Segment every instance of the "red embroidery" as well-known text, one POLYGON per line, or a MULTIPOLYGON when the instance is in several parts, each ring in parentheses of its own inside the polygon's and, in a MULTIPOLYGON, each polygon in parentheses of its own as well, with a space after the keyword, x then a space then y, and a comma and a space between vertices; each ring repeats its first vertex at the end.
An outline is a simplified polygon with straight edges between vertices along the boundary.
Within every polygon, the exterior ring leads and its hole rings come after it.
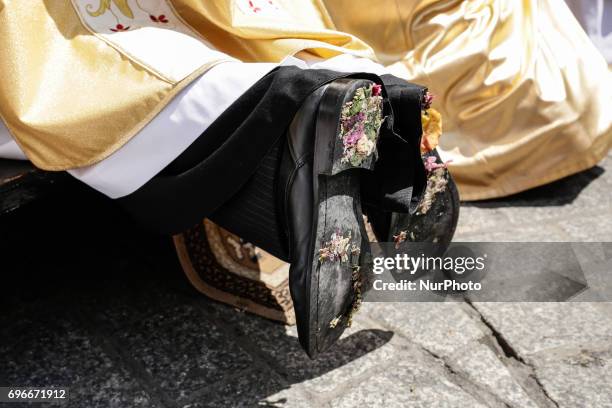
POLYGON ((164 23, 164 24, 169 22, 165 15, 161 14, 163 15, 156 16, 152 15, 149 16, 152 21, 158 23, 164 23))
POLYGON ((118 24, 114 27, 116 28, 110 28, 111 31, 115 32, 126 31, 130 29, 130 26, 125 27, 121 24, 118 24))
POLYGON ((251 0, 249 0, 249 6, 255 14, 261 11, 261 8, 254 5, 253 1, 251 0))

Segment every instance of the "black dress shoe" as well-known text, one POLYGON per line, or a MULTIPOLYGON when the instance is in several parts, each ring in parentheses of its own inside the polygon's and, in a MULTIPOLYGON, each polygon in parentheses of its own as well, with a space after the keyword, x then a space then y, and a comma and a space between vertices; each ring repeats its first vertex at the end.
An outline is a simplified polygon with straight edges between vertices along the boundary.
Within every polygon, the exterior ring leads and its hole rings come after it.
POLYGON ((383 75, 382 79, 394 113, 393 128, 394 132, 405 141, 406 145, 397 144, 387 151, 381 153, 386 159, 393 157, 385 162, 385 167, 377 168, 375 173, 366 175, 363 185, 364 196, 367 203, 364 208, 377 240, 383 242, 395 241, 400 244, 405 241, 439 243, 437 252, 444 252, 454 235, 459 213, 459 198, 456 186, 449 172, 442 163, 435 149, 422 156, 420 152, 422 132, 421 113, 431 105, 431 96, 425 87, 410 83, 390 75, 383 75), (397 183, 400 188, 407 185, 412 187, 390 195, 394 188, 388 188, 383 200, 377 197, 376 187, 386 182, 397 183), (435 160, 438 168, 432 171, 425 171, 424 161, 435 160))
MULTIPOLYGON (((377 155, 376 151, 379 131, 384 115, 390 114, 388 104, 383 106, 382 87, 369 80, 353 79, 338 79, 319 88, 306 99, 292 121, 284 138, 268 152, 257 171, 241 191, 209 218, 249 242, 291 263, 289 280, 300 343, 310 357, 314 357, 331 346, 341 335, 360 303, 361 269, 367 261, 369 245, 362 214, 360 189, 362 176, 373 168, 377 155)), ((383 148, 402 141, 392 138, 381 144, 383 148)))
POLYGON ((307 99, 291 124, 278 178, 281 183, 278 196, 282 203, 284 222, 289 243, 290 275, 290 287, 295 310, 299 340, 308 355, 313 358, 330 347, 340 336, 350 321, 352 312, 360 300, 359 271, 366 260, 369 244, 363 220, 360 197, 360 172, 373 167, 376 154, 375 149, 379 130, 383 117, 380 86, 366 80, 340 79, 320 88, 307 99))
POLYGON ((451 241, 457 226, 460 204, 457 188, 450 173, 435 149, 423 156, 423 161, 431 161, 436 164, 428 173, 426 188, 413 212, 404 213, 394 212, 385 212, 370 208, 368 212, 368 219, 378 240, 384 242, 394 242, 399 245, 403 242, 420 242, 437 243, 436 249, 440 255, 444 253, 451 241))

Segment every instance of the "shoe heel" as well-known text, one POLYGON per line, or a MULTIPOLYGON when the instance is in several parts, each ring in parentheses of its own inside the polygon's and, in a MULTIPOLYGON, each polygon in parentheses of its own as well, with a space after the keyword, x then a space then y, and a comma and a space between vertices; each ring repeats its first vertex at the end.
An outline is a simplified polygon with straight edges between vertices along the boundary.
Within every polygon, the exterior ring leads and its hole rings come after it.
MULTIPOLYGON (((397 246, 404 241, 415 242, 428 242, 437 244, 437 256, 443 255, 450 244, 457 226, 460 209, 460 200, 456 185, 449 171, 445 168, 438 168, 428 175, 427 185, 424 193, 414 214, 394 213, 391 218, 389 235, 387 240, 390 242, 395 241, 397 246)), ((423 157, 435 157, 438 164, 444 163, 435 149, 423 157)))
POLYGON ((331 157, 331 160, 323 160, 315 161, 315 174, 334 175, 349 169, 355 168, 372 169, 377 157, 376 147, 379 131, 384 119, 382 112, 382 99, 379 86, 370 81, 362 80, 340 79, 329 84, 322 98, 318 113, 317 124, 317 134, 322 136, 315 139, 315 157, 331 157), (376 93, 377 89, 379 94, 372 98, 372 93, 376 93))
POLYGON ((314 162, 314 221, 310 289, 309 337, 307 353, 312 357, 333 345, 350 323, 353 311, 358 307, 361 297, 359 288, 360 282, 360 271, 369 252, 369 243, 363 220, 360 197, 360 175, 358 169, 372 169, 376 160, 375 145, 382 120, 382 104, 377 116, 365 122, 364 127, 375 127, 375 133, 361 137, 369 137, 368 145, 360 151, 351 148, 355 146, 354 139, 347 145, 346 113, 348 104, 352 103, 364 92, 371 91, 374 82, 362 80, 339 80, 333 82, 327 87, 318 110, 314 162))

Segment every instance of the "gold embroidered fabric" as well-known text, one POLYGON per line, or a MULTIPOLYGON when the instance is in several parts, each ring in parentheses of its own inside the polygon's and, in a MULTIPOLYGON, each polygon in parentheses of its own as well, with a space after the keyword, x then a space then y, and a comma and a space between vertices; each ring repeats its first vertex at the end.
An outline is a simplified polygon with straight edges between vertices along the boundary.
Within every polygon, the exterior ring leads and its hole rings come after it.
POLYGON ((318 57, 329 58, 342 53, 348 53, 362 57, 375 58, 371 48, 361 40, 350 34, 331 29, 331 20, 318 0, 223 0, 208 1, 194 0, 173 0, 173 5, 185 21, 205 36, 210 43, 219 50, 246 62, 278 62, 287 56, 305 50, 318 57))
POLYGON ((152 0, 148 1, 124 0, 2 0, 0 6, 0 117, 29 159, 41 169, 62 170, 94 164, 112 154, 147 124, 175 95, 195 78, 214 65, 233 58, 249 61, 278 61, 298 51, 305 50, 323 58, 344 52, 373 57, 372 49, 353 36, 327 29, 326 16, 320 13, 316 1, 246 0, 152 0), (189 52, 181 53, 189 45, 189 52))
POLYGON ((373 47, 379 59, 396 75, 427 86, 436 97, 434 105, 444 116, 444 131, 439 144, 451 161, 450 169, 459 186, 462 200, 471 200, 498 197, 541 185, 593 166, 606 155, 612 144, 612 77, 604 60, 591 43, 563 1, 553 0, 443 0, 377 0, 375 13, 369 0, 324 0, 325 5, 336 29, 354 34, 373 47))

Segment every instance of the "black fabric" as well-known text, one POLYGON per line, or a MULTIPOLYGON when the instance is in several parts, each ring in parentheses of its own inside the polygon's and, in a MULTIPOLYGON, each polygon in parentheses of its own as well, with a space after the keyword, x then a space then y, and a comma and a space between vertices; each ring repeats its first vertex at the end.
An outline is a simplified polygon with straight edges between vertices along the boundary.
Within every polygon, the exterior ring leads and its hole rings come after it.
POLYGON ((279 170, 283 148, 280 138, 265 156, 254 174, 240 191, 209 216, 211 220, 251 243, 284 260, 288 259, 287 241, 282 232, 281 213, 277 200, 277 177, 279 170))
POLYGON ((415 211, 421 196, 426 186, 426 174, 420 154, 420 148, 422 132, 421 113, 423 98, 427 89, 391 75, 382 75, 382 79, 388 98, 393 110, 393 116, 389 127, 402 139, 403 143, 396 138, 390 137, 382 138, 378 146, 378 150, 381 160, 378 161, 373 173, 366 173, 362 179, 362 198, 366 213, 372 213, 367 209, 372 208, 377 211, 406 213, 415 211))
POLYGON ((304 99, 313 91, 322 85, 344 75, 336 72, 321 70, 304 70, 294 67, 279 67, 261 79, 235 102, 182 154, 161 173, 135 192, 119 200, 134 217, 146 225, 164 232, 175 233, 186 229, 208 216, 237 192, 254 173, 263 157, 283 134, 304 99))
MULTIPOLYGON (((166 233, 177 233, 191 227, 210 215, 242 189, 256 171, 262 160, 279 139, 284 136, 288 126, 306 97, 319 87, 338 78, 347 77, 369 79, 380 84, 384 82, 379 76, 365 73, 348 74, 325 70, 304 70, 294 67, 279 67, 260 80, 228 108, 190 147, 159 174, 135 192, 118 200, 136 219, 153 229, 166 233)), ((372 175, 376 180, 364 183, 370 203, 391 210, 407 211, 397 199, 416 184, 420 189, 425 180, 417 180, 422 161, 409 159, 418 155, 418 145, 420 141, 420 104, 418 128, 414 129, 409 128, 415 114, 397 120, 397 125, 405 126, 411 131, 399 138, 400 128, 393 130, 394 122, 389 121, 383 130, 379 144, 380 158, 372 175)), ((415 93, 398 91, 405 82, 396 83, 398 79, 387 77, 394 109, 407 101, 413 103, 415 93)))

